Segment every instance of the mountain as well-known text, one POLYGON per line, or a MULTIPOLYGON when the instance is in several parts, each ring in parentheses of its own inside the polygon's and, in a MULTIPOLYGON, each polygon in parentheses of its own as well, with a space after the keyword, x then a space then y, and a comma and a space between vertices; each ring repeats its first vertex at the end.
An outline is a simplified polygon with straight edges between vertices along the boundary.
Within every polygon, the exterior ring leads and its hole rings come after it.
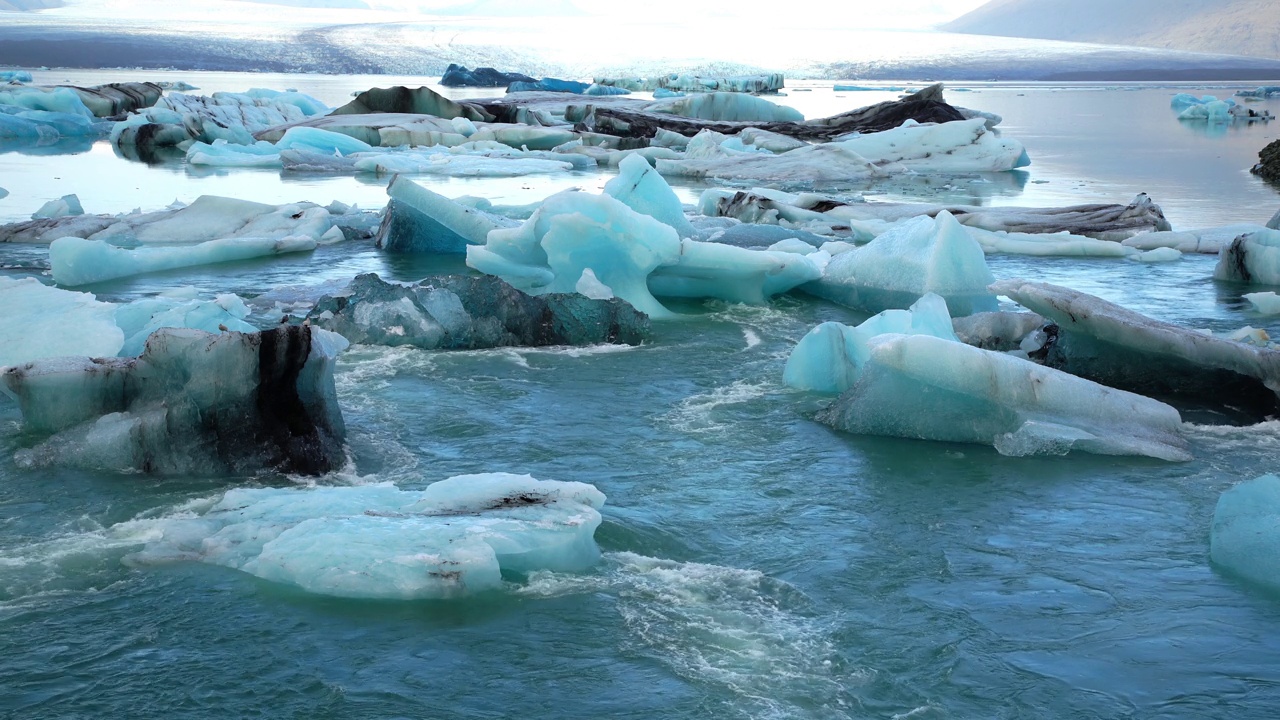
POLYGON ((1269 0, 993 0, 985 5, 941 27, 950 32, 1138 46, 1280 59, 1280 2, 1269 0))
POLYGON ((59 7, 64 4, 59 0, 0 0, 0 12, 28 12, 59 7))

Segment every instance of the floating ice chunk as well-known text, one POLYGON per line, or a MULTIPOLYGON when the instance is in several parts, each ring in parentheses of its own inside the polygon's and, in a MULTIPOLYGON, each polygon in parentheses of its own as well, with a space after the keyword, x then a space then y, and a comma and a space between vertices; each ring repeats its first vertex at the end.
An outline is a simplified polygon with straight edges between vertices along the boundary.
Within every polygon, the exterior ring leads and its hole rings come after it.
POLYGON ((898 225, 861 248, 835 256, 827 266, 821 279, 804 287, 807 292, 865 312, 879 312, 887 309, 908 307, 926 293, 932 292, 944 297, 952 315, 962 316, 996 309, 996 299, 986 288, 995 280, 986 264, 982 248, 950 214, 944 211, 935 218, 920 217, 898 225))
MULTIPOLYGON (((1034 313, 1026 312, 987 312, 954 319, 952 325, 955 335, 960 342, 986 350, 1005 352, 1020 350, 1029 355, 1042 349, 1050 342, 1047 337, 1041 340, 1037 348, 1028 349, 1024 347, 1028 338, 1037 337, 1039 333, 1043 333, 1047 322, 1044 318, 1034 313)), ((1052 330, 1056 333, 1056 325, 1052 330)))
POLYGON ((1191 460, 1186 441, 1180 436, 1181 418, 1176 410, 1155 400, 1106 387, 1008 355, 925 335, 910 336, 887 334, 869 340, 870 356, 854 386, 816 416, 821 422, 851 433, 994 445, 999 453, 1014 456, 1064 454, 1072 450, 1111 455, 1142 455, 1170 461, 1191 460))
POLYGON ((1135 235, 1122 241, 1124 245, 1145 251, 1161 248, 1170 248, 1186 253, 1219 254, 1224 247, 1243 234, 1265 230, 1264 226, 1249 224, 1236 224, 1224 226, 1189 230, 1148 232, 1135 235))
POLYGON ((103 124, 94 122, 92 118, 77 114, 23 109, 19 107, 0 105, 0 139, 31 141, 39 143, 52 143, 62 138, 95 137, 105 132, 103 124))
POLYGON ((672 314, 650 294, 646 281, 652 270, 664 265, 673 265, 680 260, 681 244, 677 234, 671 227, 648 216, 637 213, 611 196, 599 196, 570 191, 553 195, 520 227, 490 231, 485 246, 467 247, 467 265, 485 273, 499 276, 519 289, 536 294, 548 292, 574 292, 584 270, 589 267, 617 296, 651 317, 667 317, 672 314))
POLYGON ((86 105, 74 89, 66 87, 47 88, 43 87, 23 87, 0 91, 0 105, 8 105, 26 109, 82 116, 86 118, 94 118, 94 114, 86 105))
POLYGON ((785 77, 780 73, 743 76, 700 76, 688 74, 673 74, 657 77, 654 84, 659 88, 698 93, 715 91, 759 94, 764 93, 775 93, 784 87, 785 77))
POLYGON ((1252 293, 1243 295, 1243 298, 1249 302, 1255 311, 1265 315, 1275 315, 1280 314, 1280 295, 1270 291, 1266 292, 1252 293))
POLYGON ((768 122, 783 121, 798 122, 804 120, 804 115, 795 109, 773 103, 760 97, 734 92, 715 92, 685 97, 669 102, 648 106, 647 111, 662 112, 688 118, 732 122, 768 122))
MULTIPOLYGON (((320 298, 308 316, 313 325, 336 331, 353 343, 419 347, 425 349, 472 349, 513 346, 586 345, 604 343, 639 344, 649 333, 648 318, 620 300, 592 299, 587 293, 529 296, 495 277, 435 276, 413 285, 389 284, 372 273, 357 276, 339 296, 320 298)), ((596 280, 597 287, 609 291, 596 280)))
POLYGON ((658 88, 653 91, 653 97, 656 99, 664 99, 685 97, 685 93, 676 91, 673 91, 666 88, 658 88))
POLYGON ((314 98, 296 93, 265 93, 260 91, 256 97, 250 94, 216 93, 210 97, 172 93, 162 98, 152 107, 131 116, 113 127, 110 141, 119 146, 135 146, 145 148, 177 145, 190 139, 209 143, 221 138, 237 144, 252 145, 255 141, 253 134, 277 126, 304 121, 325 106, 314 98))
POLYGON ((711 298, 746 304, 765 304, 769 298, 821 277, 821 265, 812 258, 788 252, 746 249, 718 243, 706 243, 687 239, 682 241, 678 264, 657 268, 650 277, 648 287, 656 295, 662 297, 711 298))
POLYGON ((605 184, 603 192, 617 199, 637 212, 650 216, 672 227, 682 237, 688 237, 694 234, 693 227, 685 216, 682 203, 671 188, 649 163, 639 156, 633 155, 623 159, 619 166, 619 175, 605 184))
POLYGON ((515 81, 508 86, 507 93, 528 92, 554 92, 576 94, 582 94, 589 88, 590 84, 575 81, 552 78, 543 78, 535 82, 515 81))
POLYGON ((600 282, 593 272, 590 268, 585 268, 581 277, 575 285, 575 291, 579 294, 591 299, 604 300, 613 299, 615 296, 611 288, 600 282))
POLYGON ((451 119, 451 123, 457 133, 469 138, 478 132, 476 125, 470 120, 464 117, 456 117, 451 119))
POLYGON ((38 359, 71 355, 108 356, 117 354, 124 341, 124 334, 115 322, 116 309, 112 304, 97 301, 92 294, 58 289, 44 285, 34 278, 16 279, 0 277, 0 304, 5 310, 0 316, 0 366, 16 365, 38 359))
POLYGON ((1194 398, 1218 408, 1229 406, 1259 418, 1275 413, 1278 403, 1276 394, 1280 389, 1280 351, 1259 348, 1148 318, 1093 296, 1059 286, 1008 279, 992 285, 991 292, 1008 297, 1059 326, 1054 343, 1044 350, 1047 365, 1106 384, 1159 397, 1194 398))
POLYGON ((625 89, 611 86, 596 84, 592 84, 583 91, 582 94, 592 96, 606 96, 629 95, 631 92, 625 89))
POLYGON ((411 180, 397 176, 389 185, 387 191, 391 199, 376 237, 378 246, 390 251, 405 252, 464 253, 468 245, 483 245, 491 230, 513 227, 519 223, 477 208, 465 206, 424 188, 411 180))
POLYGON ((600 551, 592 538, 600 523, 605 496, 589 484, 534 480, 529 476, 498 473, 452 477, 419 491, 403 491, 389 485, 295 489, 233 489, 200 516, 163 519, 145 548, 129 560, 150 563, 193 559, 240 570, 271 581, 294 585, 312 593, 342 597, 388 599, 448 599, 502 587, 502 573, 526 573, 538 570, 578 573, 598 563, 600 551))
POLYGON ((664 175, 701 178, 712 177, 718 178, 797 183, 821 183, 843 181, 891 175, 891 171, 881 169, 867 159, 842 145, 833 143, 808 146, 780 154, 733 152, 722 147, 723 136, 704 130, 689 143, 686 159, 659 159, 656 164, 657 170, 664 175))
POLYGON ((1244 283, 1270 285, 1280 285, 1280 231, 1267 229, 1240 235, 1222 249, 1214 275, 1217 279, 1244 283))
POLYGON ((54 241, 50 246, 50 262, 53 278, 61 286, 76 286, 152 272, 265 257, 314 250, 318 244, 314 238, 303 236, 289 236, 282 238, 253 238, 239 237, 208 241, 194 245, 127 249, 114 246, 104 241, 69 237, 54 241))
POLYGON ((3 198, 8 196, 9 192, 4 188, 0 186, 0 199, 4 199, 3 198))
POLYGON ((1133 257, 1133 259, 1145 263, 1157 263, 1176 262, 1182 258, 1182 254, 1179 250, 1167 247, 1163 247, 1143 252, 1133 257))
POLYGON ((327 154, 350 155, 356 153, 373 151, 372 146, 357 139, 344 134, 313 127, 291 127, 275 145, 279 150, 298 149, 327 154))
MULTIPOLYGON (((970 226, 969 233, 983 248, 985 252, 1037 256, 1110 257, 1120 257, 1133 256, 1138 259, 1142 259, 1140 251, 1118 243, 1065 233, 1045 234, 994 232, 970 226)), ((1171 259, 1177 260, 1181 254, 1175 250, 1176 255, 1171 259)), ((1159 262, 1164 260, 1143 260, 1159 262)))
POLYGON ((33 75, 28 71, 7 70, 5 71, 0 71, 0 82, 9 83, 15 82, 20 83, 29 83, 33 82, 33 75))
POLYGON ((932 125, 905 125, 895 130, 857 135, 837 142, 838 144, 880 166, 892 163, 921 172, 948 172, 1003 171, 1023 167, 1030 164, 1024 146, 1016 140, 1001 138, 986 128, 985 120, 978 118, 932 125))
POLYGON ((929 292, 907 310, 887 310, 854 327, 834 322, 823 323, 805 335, 792 351, 784 368, 783 379, 785 384, 796 389, 838 394, 852 387, 870 356, 869 340, 877 336, 888 333, 910 335, 923 334, 950 340, 957 340, 944 299, 929 292))
POLYGON ((1280 591, 1280 478, 1272 473, 1237 485, 1221 495, 1215 509, 1210 539, 1210 554, 1213 562, 1233 574, 1269 589, 1280 591))
POLYGON ((152 333, 161 328, 191 328, 213 333, 229 330, 248 333, 255 332, 257 328, 244 321, 251 312, 241 298, 233 294, 222 294, 211 300, 199 300, 192 294, 170 293, 142 299, 117 307, 114 321, 125 332, 125 341, 117 354, 124 357, 136 356, 142 353, 146 342, 152 333))
POLYGON ((210 144, 195 141, 187 150, 186 163, 195 166, 231 167, 277 167, 281 164, 279 150, 271 143, 259 142, 252 145, 232 144, 223 139, 219 139, 210 144))
POLYGON ((573 170, 574 166, 568 162, 531 158, 488 157, 471 155, 456 155, 444 153, 427 154, 419 153, 386 153, 360 155, 353 164, 357 170, 381 174, 425 174, 458 177, 517 177, 526 175, 559 173, 573 170))
MULTIPOLYGON (((199 243, 217 239, 238 238, 282 238, 290 236, 304 236, 317 240, 332 236, 333 226, 330 214, 326 209, 310 203, 287 204, 278 206, 236 199, 213 196, 201 196, 188 206, 151 213, 137 213, 116 218, 105 227, 93 231, 83 237, 109 241, 114 244, 150 244, 199 243)), ((94 224, 80 223, 86 230, 94 228, 94 224)), ((49 232, 42 232, 41 237, 55 239, 49 232)), ((82 236, 77 232, 66 235, 82 236)))
POLYGON ((78 197, 74 193, 47 202, 32 216, 33 220, 44 218, 54 218, 70 216, 83 215, 84 211, 78 197))
POLYGON ((491 67, 478 67, 473 70, 469 70, 464 66, 451 63, 446 69, 441 78, 440 84, 445 87, 505 87, 514 81, 536 82, 536 79, 520 73, 509 73, 498 71, 491 67))
POLYGON ((19 402, 26 432, 53 436, 14 456, 20 467, 54 466, 167 475, 239 475, 270 471, 319 475, 340 466, 344 459, 342 441, 344 431, 333 382, 334 357, 348 344, 338 335, 303 326, 282 326, 258 333, 227 332, 216 335, 189 329, 160 329, 151 336, 140 358, 58 358, 7 368, 0 375, 0 388, 19 402))

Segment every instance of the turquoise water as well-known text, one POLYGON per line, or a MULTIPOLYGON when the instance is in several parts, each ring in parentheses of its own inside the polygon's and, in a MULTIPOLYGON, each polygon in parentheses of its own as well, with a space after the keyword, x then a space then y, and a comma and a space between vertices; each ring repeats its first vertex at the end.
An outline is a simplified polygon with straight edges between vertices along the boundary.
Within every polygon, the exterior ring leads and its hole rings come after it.
MULTIPOLYGON (((342 355, 336 380, 351 444, 351 465, 320 483, 392 482, 411 489, 457 474, 502 471, 593 483, 609 496, 598 539, 605 557, 595 572, 511 577, 503 591, 454 602, 370 602, 324 598, 198 562, 137 567, 126 560, 162 519, 233 486, 306 484, 295 477, 159 479, 13 467, 12 452, 26 444, 15 405, 0 401, 0 713, 11 717, 880 718, 1272 718, 1280 704, 1280 599, 1223 575, 1208 564, 1208 527, 1217 496, 1234 483, 1274 470, 1280 447, 1280 421, 1247 428, 1187 426, 1196 461, 1182 465, 1112 457, 1006 458, 985 447, 842 435, 808 419, 823 399, 783 388, 780 369, 792 345, 819 321, 862 319, 850 311, 805 297, 784 297, 761 309, 710 302, 678 306, 690 319, 662 324, 643 347, 443 352, 357 347, 342 355)), ((1180 125, 1166 106, 1173 89, 983 87, 952 100, 1006 114, 1007 134, 1026 140, 1035 165, 1018 182, 931 182, 870 189, 896 197, 973 198, 999 204, 1052 204, 1152 194, 1179 227, 1266 220, 1280 204, 1280 194, 1243 171, 1274 130, 1255 126, 1212 137, 1180 125)), ((381 186, 345 178, 286 184, 262 172, 193 177, 180 168, 131 165, 98 146, 87 154, 44 158, 0 154, 0 184, 15 192, 0 203, 7 220, 27 215, 55 176, 92 211, 155 207, 208 190, 260 199, 270 186, 286 200, 378 202, 381 186), (101 189, 112 173, 131 178, 137 189, 101 189)), ((993 257, 993 273, 1066 284, 1188 326, 1228 329, 1250 324, 1280 330, 1245 310, 1238 288, 1213 282, 1211 256, 1152 266, 1116 261, 993 257)), ((463 269, 457 260, 392 258, 362 244, 344 244, 303 256, 160 274, 91 287, 103 299, 126 300, 180 284, 253 295, 277 286, 374 272, 403 281, 463 269)), ((537 198, 557 188, 554 181, 527 179, 446 184, 442 193, 537 198)), ((787 98, 812 116, 863 102, 819 88, 787 98)), ((40 266, 43 249, 0 247, 0 265, 40 266)), ((262 84, 304 87, 305 76, 264 83, 227 75, 227 90, 262 84)), ((586 174, 574 182, 593 189, 606 178, 586 174)))

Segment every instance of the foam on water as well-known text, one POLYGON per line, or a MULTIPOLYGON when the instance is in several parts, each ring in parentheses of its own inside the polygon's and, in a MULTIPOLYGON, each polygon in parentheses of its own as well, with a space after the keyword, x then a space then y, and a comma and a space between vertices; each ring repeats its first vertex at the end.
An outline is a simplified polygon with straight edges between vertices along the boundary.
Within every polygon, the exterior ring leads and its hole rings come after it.
POLYGON ((542 598, 599 592, 615 597, 618 612, 636 644, 636 651, 658 660, 691 682, 712 685, 731 694, 726 715, 753 718, 845 718, 857 703, 851 689, 865 684, 875 673, 851 664, 840 656, 828 624, 810 614, 808 598, 796 588, 757 571, 707 564, 653 558, 628 552, 606 553, 602 572, 587 577, 547 572, 533 573, 515 594, 542 598))
POLYGON ((740 379, 726 386, 720 386, 706 392, 695 394, 679 402, 664 418, 672 427, 682 432, 697 434, 706 433, 718 433, 730 428, 734 423, 730 420, 722 421, 716 418, 716 411, 723 406, 742 404, 765 397, 769 394, 778 390, 777 386, 767 382, 755 383, 740 379))

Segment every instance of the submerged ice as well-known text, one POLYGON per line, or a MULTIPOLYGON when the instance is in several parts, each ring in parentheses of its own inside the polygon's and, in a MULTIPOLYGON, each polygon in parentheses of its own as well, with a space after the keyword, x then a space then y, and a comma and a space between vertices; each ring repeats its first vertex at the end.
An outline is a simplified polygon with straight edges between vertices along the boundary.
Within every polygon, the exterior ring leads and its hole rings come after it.
POLYGON ((606 497, 590 484, 538 480, 526 475, 493 473, 452 477, 417 491, 403 490, 388 484, 313 488, 248 488, 231 490, 194 516, 181 514, 146 524, 147 546, 126 560, 148 564, 194 560, 239 570, 270 581, 292 585, 311 593, 350 598, 393 599, 449 599, 501 588, 504 574, 539 571, 580 572, 596 565, 600 555, 593 536, 602 519, 599 511, 606 497))
POLYGON ((1214 563, 1233 574, 1273 591, 1280 591, 1280 478, 1272 473, 1237 485, 1222 494, 1214 511, 1210 540, 1210 554, 1214 563))

